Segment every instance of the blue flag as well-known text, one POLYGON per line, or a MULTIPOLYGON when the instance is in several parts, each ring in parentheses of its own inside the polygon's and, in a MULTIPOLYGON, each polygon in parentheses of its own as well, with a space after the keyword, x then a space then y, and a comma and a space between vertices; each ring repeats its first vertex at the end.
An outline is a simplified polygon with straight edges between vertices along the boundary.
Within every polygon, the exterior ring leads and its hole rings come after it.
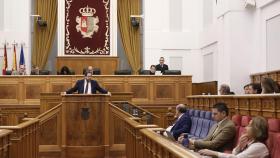
POLYGON ((25 61, 23 49, 23 48, 22 44, 21 47, 20 58, 19 65, 25 65, 25 61))

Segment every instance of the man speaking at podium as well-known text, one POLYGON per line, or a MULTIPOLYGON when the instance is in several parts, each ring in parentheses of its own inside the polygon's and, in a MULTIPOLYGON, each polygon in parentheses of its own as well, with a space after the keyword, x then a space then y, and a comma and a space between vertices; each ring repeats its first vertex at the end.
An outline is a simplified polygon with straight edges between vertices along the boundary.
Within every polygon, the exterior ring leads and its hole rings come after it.
POLYGON ((86 71, 85 76, 85 78, 81 80, 78 80, 73 88, 71 88, 65 92, 67 93, 65 94, 71 94, 77 91, 78 91, 78 94, 96 94, 96 91, 98 91, 103 94, 111 94, 108 91, 100 87, 96 80, 91 80, 92 72, 88 71, 86 71))

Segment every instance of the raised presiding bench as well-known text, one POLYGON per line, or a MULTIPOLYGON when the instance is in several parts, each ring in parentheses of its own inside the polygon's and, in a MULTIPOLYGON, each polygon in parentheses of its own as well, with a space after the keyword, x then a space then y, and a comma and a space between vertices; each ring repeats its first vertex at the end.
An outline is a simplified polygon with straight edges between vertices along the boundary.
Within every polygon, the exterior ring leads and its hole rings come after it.
POLYGON ((190 108, 210 111, 214 104, 218 103, 219 102, 223 102, 227 104, 230 110, 230 115, 238 114, 242 115, 259 116, 257 115, 262 116, 268 118, 280 118, 280 94, 259 94, 255 95, 202 95, 188 96, 187 99, 187 103, 190 108))
MULTIPOLYGON (((140 75, 142 76, 136 75, 100 75, 96 76, 93 76, 93 79, 97 80, 100 85, 101 86, 113 93, 116 92, 132 92, 132 103, 139 105, 174 105, 180 103, 184 103, 186 100, 186 96, 191 95, 192 91, 192 77, 182 75, 176 76, 168 75, 170 76, 140 75)), ((78 79, 83 79, 83 75, 77 76, 61 76, 53 75, 55 76, 47 75, 49 76, 43 75, 45 76, 0 76, 0 104, 35 104, 40 105, 40 93, 44 93, 61 92, 65 91, 70 88, 75 84, 78 79)))

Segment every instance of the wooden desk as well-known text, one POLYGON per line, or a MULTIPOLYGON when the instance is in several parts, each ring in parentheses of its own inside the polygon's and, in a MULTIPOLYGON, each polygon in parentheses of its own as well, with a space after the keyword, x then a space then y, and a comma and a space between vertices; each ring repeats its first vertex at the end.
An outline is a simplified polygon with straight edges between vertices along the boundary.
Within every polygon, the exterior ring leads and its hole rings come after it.
POLYGON ((188 104, 190 108, 210 111, 214 104, 218 103, 219 102, 223 102, 227 104, 229 109, 230 109, 230 115, 239 114, 243 115, 258 116, 262 116, 268 118, 280 118, 280 94, 260 94, 256 95, 204 95, 188 96, 187 99, 188 104))
MULTIPOLYGON (((101 86, 107 89, 111 92, 133 92, 132 102, 137 105, 173 105, 186 102, 186 96, 192 95, 192 77, 190 76, 178 75, 180 76, 167 76, 125 75, 121 76, 111 75, 100 75, 92 77, 98 81, 101 86)), ((40 105, 40 93, 60 92, 65 91, 69 88, 73 86, 78 79, 82 79, 84 76, 64 76, 51 75, 47 76, 0 76, 0 104, 35 104, 40 105)))

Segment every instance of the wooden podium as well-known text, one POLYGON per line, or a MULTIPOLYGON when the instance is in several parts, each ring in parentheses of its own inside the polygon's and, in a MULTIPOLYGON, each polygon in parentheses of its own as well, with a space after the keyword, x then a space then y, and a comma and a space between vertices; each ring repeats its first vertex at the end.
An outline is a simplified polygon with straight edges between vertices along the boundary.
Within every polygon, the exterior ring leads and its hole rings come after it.
POLYGON ((69 95, 62 95, 62 145, 64 150, 63 154, 65 158, 100 158, 109 157, 109 102, 110 96, 106 94, 95 94, 91 95, 75 94, 69 95))

